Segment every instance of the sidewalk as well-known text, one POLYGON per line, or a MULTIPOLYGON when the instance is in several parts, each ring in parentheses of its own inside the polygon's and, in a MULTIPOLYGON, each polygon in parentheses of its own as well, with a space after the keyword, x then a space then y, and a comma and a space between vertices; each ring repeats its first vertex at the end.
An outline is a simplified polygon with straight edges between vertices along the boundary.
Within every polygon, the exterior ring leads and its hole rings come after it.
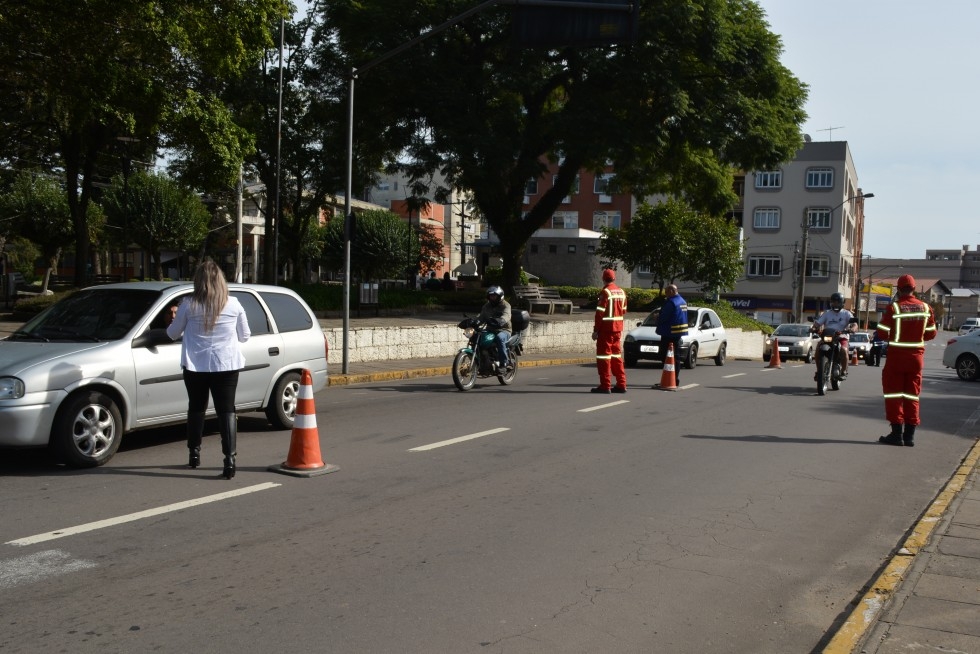
MULTIPOLYGON (((980 472, 980 441, 977 441, 958 469, 910 531, 910 535, 868 586, 868 590, 837 630, 829 636, 824 654, 894 654, 911 651, 928 651, 980 653, 980 487, 977 483, 980 472)), ((339 365, 331 365, 329 386, 337 386, 360 383, 440 376, 450 377, 452 358, 429 358, 350 363, 346 375, 339 365)), ((349 316, 350 326, 413 326, 459 322, 463 312, 420 312, 414 315, 392 316, 349 316)), ((595 365, 595 351, 555 355, 544 353, 527 354, 520 359, 520 368, 556 365, 595 365)), ((592 312, 579 310, 570 316, 534 316, 534 320, 592 320, 592 312)), ((21 325, 0 317, 0 338, 6 337, 21 325)), ((343 318, 330 316, 319 320, 324 328, 342 327, 343 318)))

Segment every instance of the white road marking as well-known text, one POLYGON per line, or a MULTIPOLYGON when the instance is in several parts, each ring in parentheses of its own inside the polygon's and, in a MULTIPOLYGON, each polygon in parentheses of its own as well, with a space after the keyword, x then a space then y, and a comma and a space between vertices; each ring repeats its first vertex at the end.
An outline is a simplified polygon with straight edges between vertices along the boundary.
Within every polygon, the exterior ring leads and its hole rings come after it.
POLYGON ((215 502, 280 486, 281 484, 270 482, 177 503, 116 517, 49 532, 7 542, 6 545, 25 546, 113 526, 204 504, 215 502))
POLYGON ((7 589, 24 584, 35 583, 48 577, 90 568, 96 567, 97 563, 79 559, 72 559, 67 552, 55 549, 43 551, 20 557, 0 561, 0 589, 7 589))
POLYGON ((478 438, 511 430, 508 428, 498 428, 464 436, 409 449, 408 452, 413 452, 426 451, 478 438))
POLYGON ((737 373, 735 374, 723 376, 724 379, 732 378, 742 376, 744 376, 748 373, 737 373))
POLYGON ((629 402, 629 400, 622 400, 618 401, 582 409, 579 409, 578 412, 590 412, 619 405, 624 404, 629 402))

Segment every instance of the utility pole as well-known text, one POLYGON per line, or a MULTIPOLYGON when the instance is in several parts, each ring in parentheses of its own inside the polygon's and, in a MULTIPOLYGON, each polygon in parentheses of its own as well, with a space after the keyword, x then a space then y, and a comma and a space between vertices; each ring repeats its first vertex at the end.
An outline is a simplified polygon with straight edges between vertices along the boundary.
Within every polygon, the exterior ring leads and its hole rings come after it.
POLYGON ((796 305, 798 309, 798 322, 805 322, 803 317, 805 312, 804 308, 805 288, 806 267, 809 233, 809 223, 808 208, 803 208, 802 241, 801 255, 799 264, 797 289, 798 297, 796 305))

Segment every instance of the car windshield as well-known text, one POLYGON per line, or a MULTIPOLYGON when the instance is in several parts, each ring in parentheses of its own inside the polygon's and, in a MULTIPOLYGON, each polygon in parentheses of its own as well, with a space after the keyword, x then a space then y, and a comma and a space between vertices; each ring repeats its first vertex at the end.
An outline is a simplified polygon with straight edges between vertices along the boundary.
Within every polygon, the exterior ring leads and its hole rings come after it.
POLYGON ((780 336, 803 337, 809 335, 809 327, 804 325, 781 325, 772 333, 776 336, 780 336))
POLYGON ((93 341, 116 340, 124 337, 158 300, 160 293, 154 290, 134 289, 96 289, 79 291, 59 301, 26 323, 23 328, 11 336, 9 340, 76 341, 93 341))
POLYGON ((850 341, 855 342, 868 342, 869 338, 868 334, 862 333, 855 333, 850 336, 850 341))

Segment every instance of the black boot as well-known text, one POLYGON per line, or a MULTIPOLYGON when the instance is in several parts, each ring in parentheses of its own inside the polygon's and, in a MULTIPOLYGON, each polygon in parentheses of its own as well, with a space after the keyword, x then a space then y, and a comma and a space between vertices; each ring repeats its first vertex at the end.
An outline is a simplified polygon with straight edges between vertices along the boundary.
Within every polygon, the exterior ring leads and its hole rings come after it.
POLYGON ((903 437, 904 445, 908 447, 914 447, 914 437, 916 426, 907 424, 904 426, 904 430, 903 437))
POLYGON ((879 442, 885 444, 901 446, 903 445, 902 424, 891 424, 891 433, 888 435, 879 437, 879 442))
POLYGON ((188 412, 187 417, 187 444, 189 451, 188 467, 192 468, 197 468, 200 464, 200 455, 203 431, 205 422, 205 412, 188 412))
POLYGON ((236 466, 235 461, 237 445, 237 415, 233 413, 218 414, 219 429, 221 436, 222 452, 224 455, 224 464, 222 476, 227 479, 231 479, 235 476, 236 466))

